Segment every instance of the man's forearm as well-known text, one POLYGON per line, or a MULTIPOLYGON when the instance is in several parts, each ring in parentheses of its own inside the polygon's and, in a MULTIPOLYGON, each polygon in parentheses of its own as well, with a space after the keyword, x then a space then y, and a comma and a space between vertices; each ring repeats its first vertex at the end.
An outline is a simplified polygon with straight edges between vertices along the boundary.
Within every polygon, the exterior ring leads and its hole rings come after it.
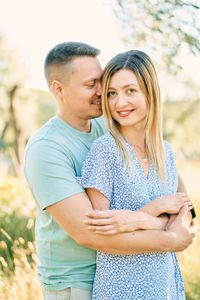
POLYGON ((175 234, 171 232, 164 231, 146 230, 139 230, 131 233, 125 233, 108 236, 95 235, 92 239, 90 235, 85 236, 82 240, 81 245, 103 252, 111 254, 123 254, 121 255, 130 254, 138 254, 151 252, 162 251, 166 252, 171 251, 179 251, 183 250, 182 246, 177 244, 175 234))
POLYGON ((173 233, 164 231, 142 230, 128 233, 124 233, 108 236, 97 234, 93 231, 87 230, 86 226, 83 222, 85 216, 92 208, 87 196, 84 192, 78 194, 58 202, 46 208, 48 212, 52 215, 57 222, 76 242, 84 246, 104 252, 115 254, 128 254, 149 252, 156 251, 179 251, 182 245, 178 245, 173 233))

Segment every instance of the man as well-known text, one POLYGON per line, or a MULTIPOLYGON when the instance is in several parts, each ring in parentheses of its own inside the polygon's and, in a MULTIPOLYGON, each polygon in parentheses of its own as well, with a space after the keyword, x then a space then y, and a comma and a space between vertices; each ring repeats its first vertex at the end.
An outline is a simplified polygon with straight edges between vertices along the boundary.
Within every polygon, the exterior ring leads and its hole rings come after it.
POLYGON ((192 241, 194 233, 184 225, 184 216, 188 211, 183 209, 168 231, 136 231, 132 233, 126 233, 109 236, 99 235, 92 231, 87 230, 83 222, 86 213, 92 210, 91 204, 84 190, 76 181, 76 176, 80 176, 81 167, 93 141, 103 134, 105 130, 101 117, 101 81, 102 70, 97 57, 99 50, 83 43, 68 42, 57 45, 48 53, 45 63, 45 74, 48 84, 58 103, 58 114, 37 131, 29 141, 26 149, 25 164, 25 175, 37 205, 36 234, 36 247, 39 258, 38 273, 39 278, 42 282, 44 299, 54 299, 87 300, 91 299, 91 292, 95 270, 95 253, 93 249, 115 254, 127 254, 154 251, 179 251, 185 249, 192 241))

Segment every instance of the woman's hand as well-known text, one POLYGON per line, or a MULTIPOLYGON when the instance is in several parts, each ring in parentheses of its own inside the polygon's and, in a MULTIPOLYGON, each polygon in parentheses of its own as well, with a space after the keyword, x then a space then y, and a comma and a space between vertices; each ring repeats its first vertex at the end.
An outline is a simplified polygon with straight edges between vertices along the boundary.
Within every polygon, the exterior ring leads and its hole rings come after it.
POLYGON ((177 193, 166 195, 164 195, 156 199, 157 200, 157 204, 159 208, 160 213, 177 214, 184 205, 185 205, 189 206, 190 210, 193 206, 193 205, 186 192, 178 192, 177 193))
POLYGON ((88 218, 83 221, 87 226, 87 229, 94 231, 99 234, 108 235, 120 233, 125 232, 131 232, 140 229, 151 229, 164 230, 168 221, 168 217, 166 216, 158 217, 154 217, 146 213, 137 211, 125 210, 99 210, 95 210, 87 214, 88 218))

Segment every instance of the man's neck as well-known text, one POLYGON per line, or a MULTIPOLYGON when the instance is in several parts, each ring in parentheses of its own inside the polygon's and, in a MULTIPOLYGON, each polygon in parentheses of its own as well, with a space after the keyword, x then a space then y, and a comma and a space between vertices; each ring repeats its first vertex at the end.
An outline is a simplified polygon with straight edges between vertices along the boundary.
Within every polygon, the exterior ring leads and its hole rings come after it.
POLYGON ((91 122, 92 121, 88 120, 73 118, 68 119, 70 118, 68 118, 63 114, 59 112, 58 111, 58 116, 63 120, 69 125, 73 128, 82 132, 89 133, 91 130, 91 122))

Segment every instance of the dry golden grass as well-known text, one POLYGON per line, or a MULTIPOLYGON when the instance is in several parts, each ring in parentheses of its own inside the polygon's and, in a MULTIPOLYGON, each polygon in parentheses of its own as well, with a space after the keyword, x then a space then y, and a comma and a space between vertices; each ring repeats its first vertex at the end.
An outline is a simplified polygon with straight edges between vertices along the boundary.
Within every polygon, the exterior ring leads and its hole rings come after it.
MULTIPOLYGON (((9 267, 6 261, 3 257, 0 257, 0 261, 2 266, 2 270, 0 273, 0 300, 33 300, 37 299, 38 300, 42 299, 41 287, 40 283, 37 278, 36 272, 37 258, 35 252, 35 248, 32 242, 28 242, 28 248, 26 249, 23 248, 24 241, 23 238, 19 238, 19 239, 15 241, 14 259, 15 269, 14 273, 9 270, 9 267), (28 261, 28 256, 31 252, 32 262, 28 261)), ((1 242, 1 246, 6 247, 6 244, 1 242)))
POLYGON ((35 248, 33 240, 33 231, 35 211, 34 204, 29 190, 23 181, 18 178, 9 176, 3 177, 1 172, 0 197, 0 203, 1 207, 0 214, 0 300, 38 300, 42 299, 40 282, 38 281, 36 273, 36 262, 37 258, 35 252, 35 248))

